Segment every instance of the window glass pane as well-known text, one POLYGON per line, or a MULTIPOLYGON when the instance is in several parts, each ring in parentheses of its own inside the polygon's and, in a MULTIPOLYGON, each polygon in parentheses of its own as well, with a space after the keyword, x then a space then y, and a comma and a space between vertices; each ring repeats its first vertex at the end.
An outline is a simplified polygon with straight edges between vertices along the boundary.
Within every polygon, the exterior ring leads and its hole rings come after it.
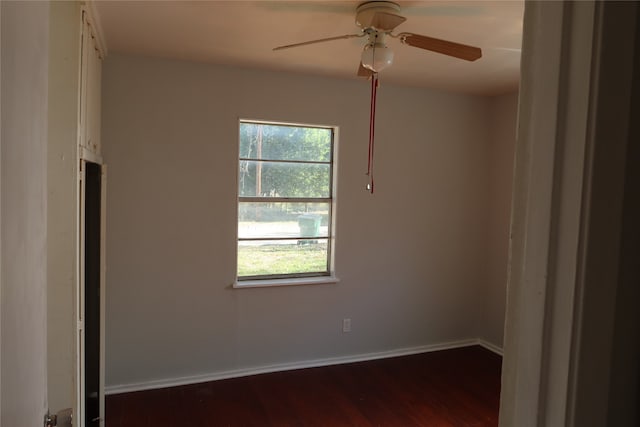
POLYGON ((245 279, 284 277, 300 275, 307 276, 329 275, 329 241, 331 237, 331 209, 333 129, 327 128, 240 122, 238 193, 238 277, 245 279), (305 203, 304 199, 319 200, 305 203))
POLYGON ((329 162, 331 157, 331 147, 332 133, 331 129, 276 125, 255 123, 240 123, 240 158, 274 160, 285 160, 308 161, 329 162))
POLYGON ((249 238, 256 238, 315 237, 329 237, 329 203, 266 203, 240 202, 239 206, 238 237, 242 239, 249 238))
POLYGON ((279 163, 248 161, 240 161, 239 176, 239 196, 244 197, 307 197, 328 198, 330 194, 330 164, 279 163))
POLYGON ((238 277, 264 275, 280 275, 310 273, 326 273, 328 269, 328 239, 316 239, 311 241, 289 240, 267 241, 239 241, 238 246, 238 277))

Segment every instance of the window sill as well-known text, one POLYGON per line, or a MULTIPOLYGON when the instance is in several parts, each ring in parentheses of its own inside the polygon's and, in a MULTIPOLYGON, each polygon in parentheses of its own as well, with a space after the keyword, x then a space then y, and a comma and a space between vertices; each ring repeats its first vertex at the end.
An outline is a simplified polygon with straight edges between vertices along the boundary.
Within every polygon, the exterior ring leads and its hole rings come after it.
POLYGON ((286 279, 276 279, 256 280, 236 281, 233 285, 234 289, 266 287, 295 286, 304 285, 310 285, 333 284, 338 283, 339 279, 334 276, 322 276, 318 277, 310 277, 286 279))

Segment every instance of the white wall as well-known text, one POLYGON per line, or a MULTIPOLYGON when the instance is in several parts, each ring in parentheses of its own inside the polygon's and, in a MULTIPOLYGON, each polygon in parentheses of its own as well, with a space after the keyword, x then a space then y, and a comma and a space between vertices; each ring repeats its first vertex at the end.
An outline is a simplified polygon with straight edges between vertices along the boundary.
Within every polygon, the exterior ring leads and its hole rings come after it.
POLYGON ((48 216, 47 302, 48 306, 48 377, 49 401, 52 412, 74 406, 75 394, 75 357, 76 315, 77 245, 77 158, 78 96, 80 33, 81 25, 80 4, 76 2, 51 2, 50 7, 49 116, 48 168, 47 172, 48 216))
POLYGON ((364 191, 368 132, 368 83, 155 59, 110 55, 105 62, 103 86, 103 124, 104 158, 109 167, 107 247, 107 386, 133 384, 277 364, 398 349, 479 337, 483 327, 490 178, 489 167, 492 101, 487 98, 384 85, 379 90, 376 153, 376 195, 364 191), (341 281, 335 285, 233 290, 228 286, 234 281, 236 178, 238 120, 242 118, 334 125, 339 126, 336 272, 341 281), (353 318, 353 332, 343 335, 340 327, 344 317, 353 318))
POLYGON ((46 191, 47 93, 49 6, 46 2, 4 2, 0 3, 1 15, 1 113, 1 217, 1 260, 0 269, 1 317, 1 402, 0 425, 7 427, 21 427, 42 425, 47 406, 46 373, 46 249, 47 245, 46 210, 46 191))
POLYGON ((484 297, 484 322, 485 328, 480 336, 485 340, 501 349, 503 342, 506 296, 507 268, 512 191, 514 156, 515 148, 518 92, 492 98, 489 106, 491 131, 488 148, 489 172, 489 203, 487 233, 487 286, 484 297))

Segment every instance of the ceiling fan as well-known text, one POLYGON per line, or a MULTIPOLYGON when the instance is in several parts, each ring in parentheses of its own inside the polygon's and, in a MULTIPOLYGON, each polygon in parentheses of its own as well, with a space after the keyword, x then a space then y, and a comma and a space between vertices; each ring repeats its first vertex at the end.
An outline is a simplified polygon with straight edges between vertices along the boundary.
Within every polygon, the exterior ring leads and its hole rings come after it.
POLYGON ((273 49, 275 51, 337 40, 354 38, 367 37, 368 41, 363 50, 357 75, 364 77, 371 78, 371 93, 368 165, 367 173, 368 181, 366 188, 372 195, 374 191, 373 167, 376 101, 378 84, 378 72, 391 65, 393 61, 393 51, 386 46, 386 37, 398 38, 403 44, 474 62, 481 57, 482 53, 480 48, 407 32, 393 34, 392 31, 407 19, 399 14, 401 8, 397 3, 390 1, 367 1, 357 6, 355 23, 361 28, 359 33, 337 36, 280 46, 273 49))
POLYGON ((357 75, 365 77, 369 77, 392 64, 393 60, 393 51, 387 48, 386 41, 387 37, 399 39, 401 43, 411 46, 470 61, 474 61, 482 57, 481 48, 407 32, 393 34, 392 31, 407 19, 399 14, 401 8, 397 3, 390 1, 367 1, 359 5, 356 10, 355 24, 362 29, 357 33, 331 37, 280 46, 273 49, 275 51, 343 39, 367 37, 367 42, 363 50, 357 75))

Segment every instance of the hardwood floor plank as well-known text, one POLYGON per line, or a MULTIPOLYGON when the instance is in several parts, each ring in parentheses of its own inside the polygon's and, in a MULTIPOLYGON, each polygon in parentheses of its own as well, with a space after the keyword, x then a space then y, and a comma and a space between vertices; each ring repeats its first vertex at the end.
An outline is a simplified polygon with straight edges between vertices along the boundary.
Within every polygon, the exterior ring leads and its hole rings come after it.
POLYGON ((364 362, 273 373, 163 389, 107 396, 106 403, 107 427, 276 427, 496 427, 498 422, 501 358, 485 349, 477 346, 450 350, 364 362))

